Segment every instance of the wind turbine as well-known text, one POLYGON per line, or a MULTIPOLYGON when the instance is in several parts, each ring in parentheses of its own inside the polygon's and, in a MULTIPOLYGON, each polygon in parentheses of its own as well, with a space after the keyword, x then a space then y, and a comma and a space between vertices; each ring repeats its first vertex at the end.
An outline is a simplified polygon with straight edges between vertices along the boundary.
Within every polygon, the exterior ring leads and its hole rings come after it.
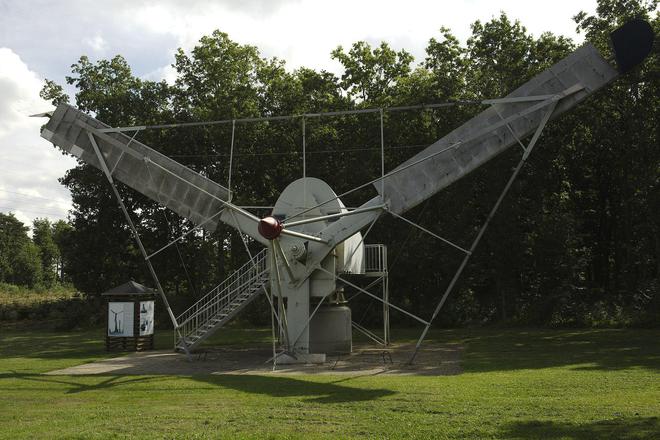
MULTIPOLYGON (((633 20, 611 33, 616 65, 602 56, 589 42, 502 98, 480 101, 490 107, 394 169, 386 172, 382 162, 382 176, 359 187, 374 186, 378 196, 349 211, 327 183, 307 176, 292 182, 281 194, 270 216, 260 218, 231 202, 231 185, 225 187, 180 164, 125 134, 148 128, 143 126, 113 128, 66 104, 59 104, 40 134, 66 152, 103 171, 119 202, 179 335, 181 348, 188 351, 204 331, 222 320, 220 288, 205 304, 194 306, 185 317, 185 325, 204 312, 209 321, 189 338, 170 308, 148 254, 143 246, 114 183, 120 181, 211 233, 223 222, 268 248, 262 259, 251 257, 253 263, 259 276, 250 278, 254 283, 244 283, 255 289, 264 274, 269 277, 270 292, 269 301, 276 317, 285 353, 277 358, 287 362, 320 360, 314 349, 315 335, 310 336, 310 325, 321 303, 338 292, 338 285, 347 285, 375 298, 380 299, 341 275, 359 267, 363 243, 361 233, 386 212, 413 225, 403 214, 514 145, 522 147, 521 159, 470 247, 463 248, 420 227, 424 231, 461 250, 464 256, 458 269, 430 317, 424 319, 386 301, 386 305, 412 317, 424 325, 415 353, 453 288, 508 190, 537 143, 543 129, 550 120, 569 110, 643 61, 650 52, 654 37, 651 27, 643 20, 633 20), (274 312, 276 297, 279 311, 274 312), (521 142, 531 135, 528 144, 521 142)), ((322 323, 323 332, 346 339, 346 318, 350 323, 350 309, 322 323)), ((236 297, 227 296, 229 300, 244 297, 237 289, 236 297)), ((178 124, 158 126, 173 127, 178 124)))
POLYGON ((115 310, 110 309, 110 312, 113 313, 114 317, 114 330, 112 333, 116 334, 118 333, 122 333, 123 331, 122 329, 118 327, 118 316, 119 314, 123 314, 124 312, 123 310, 119 312, 113 311, 115 310))

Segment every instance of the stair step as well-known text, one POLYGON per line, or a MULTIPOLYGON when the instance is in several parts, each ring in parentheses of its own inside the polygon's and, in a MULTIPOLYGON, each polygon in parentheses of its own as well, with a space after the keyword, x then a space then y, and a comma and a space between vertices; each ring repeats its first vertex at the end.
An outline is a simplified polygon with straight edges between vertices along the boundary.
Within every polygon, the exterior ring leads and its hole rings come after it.
POLYGON ((191 334, 185 336, 183 340, 188 348, 198 343, 209 334, 214 332, 217 328, 221 327, 243 308, 246 303, 254 299, 267 284, 269 280, 269 273, 264 268, 267 255, 265 250, 258 254, 256 261, 259 267, 256 271, 251 262, 247 263, 232 274, 228 278, 213 289, 205 296, 206 300, 197 303, 197 307, 210 307, 205 311, 185 317, 186 322, 195 317, 197 323, 202 321, 197 327, 191 330, 191 334), (237 288, 239 277, 247 277, 248 281, 242 288, 237 288), (222 303, 213 301, 218 301, 226 295, 222 303))

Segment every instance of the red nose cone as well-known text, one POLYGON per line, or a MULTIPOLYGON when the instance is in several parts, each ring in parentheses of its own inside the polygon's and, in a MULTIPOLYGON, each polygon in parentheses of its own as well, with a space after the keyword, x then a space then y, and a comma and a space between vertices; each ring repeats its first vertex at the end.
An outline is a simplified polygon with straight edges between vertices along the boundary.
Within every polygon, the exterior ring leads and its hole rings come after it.
POLYGON ((272 240, 276 238, 280 235, 283 228, 283 224, 275 218, 270 216, 261 219, 258 224, 258 231, 265 239, 272 240))

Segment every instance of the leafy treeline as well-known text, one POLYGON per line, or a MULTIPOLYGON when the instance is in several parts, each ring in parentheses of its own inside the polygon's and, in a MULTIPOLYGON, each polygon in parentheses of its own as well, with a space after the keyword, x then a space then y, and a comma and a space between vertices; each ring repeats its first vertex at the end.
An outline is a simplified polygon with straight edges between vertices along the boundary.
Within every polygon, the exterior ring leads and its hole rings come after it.
POLYGON ((64 260, 60 250, 65 247, 65 242, 72 230, 71 226, 63 220, 52 223, 47 219, 34 219, 31 239, 28 234, 29 229, 11 213, 7 214, 0 213, 0 283, 12 284, 31 288, 38 287, 49 288, 64 281, 64 260))
MULTIPOLYGON (((553 325, 650 321, 660 310, 658 287, 660 239, 658 119, 658 44, 649 61, 548 126, 537 148, 498 213, 440 319, 444 325, 501 321, 553 325)), ((410 53, 394 50, 385 42, 374 48, 363 41, 330 54, 345 67, 341 78, 329 72, 302 68, 289 72, 282 60, 263 58, 256 47, 238 44, 219 30, 202 38, 190 52, 178 50, 173 67, 178 75, 174 84, 146 81, 135 76, 122 56, 93 63, 84 55, 74 64, 67 82, 76 88, 75 105, 113 126, 228 119, 469 100, 502 96, 575 49, 572 40, 547 33, 534 37, 504 14, 487 22, 475 22, 465 45, 444 28, 428 43, 425 59, 416 65, 410 53)), ((136 245, 101 172, 81 163, 60 180, 73 193, 72 233, 64 250, 68 275, 79 289, 94 294, 132 278, 150 283, 136 245)), ((236 125, 232 187, 240 205, 271 205, 287 184, 302 175, 301 119, 241 124, 236 125)), ((339 194, 377 177, 380 172, 380 118, 378 113, 306 119, 307 174, 327 180, 339 194)), ((366 241, 387 243, 390 253, 392 301, 424 316, 429 314, 459 263, 460 253, 388 216, 379 221, 366 241)), ((514 148, 407 214, 409 218, 465 247, 469 244, 520 157, 520 149, 514 148)), ((247 259, 236 231, 221 226, 214 234, 193 234, 152 259, 167 291, 193 300, 247 259)), ((140 131, 138 139, 222 184, 228 183, 231 124, 182 129, 140 131)), ((385 168, 393 168, 484 108, 459 104, 445 109, 385 112, 385 168)), ((579 30, 605 54, 609 54, 608 33, 631 17, 646 17, 658 32, 657 1, 600 0, 596 15, 579 14, 575 19, 579 30)), ((120 190, 148 249, 154 251, 193 226, 124 186, 120 190)), ((379 309, 361 298, 354 300, 356 319, 375 322, 379 309)), ((68 99, 56 83, 48 81, 41 95, 56 102, 68 99)), ((374 192, 369 189, 345 197, 346 206, 356 206, 374 192)), ((255 307, 251 316, 258 321, 261 312, 255 307)))

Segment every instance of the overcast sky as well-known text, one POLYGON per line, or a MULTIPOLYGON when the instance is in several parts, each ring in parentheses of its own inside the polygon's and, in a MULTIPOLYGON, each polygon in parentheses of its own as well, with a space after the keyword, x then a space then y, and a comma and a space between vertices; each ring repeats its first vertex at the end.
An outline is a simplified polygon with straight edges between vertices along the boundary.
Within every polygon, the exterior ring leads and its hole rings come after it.
POLYGON ((36 217, 65 218, 71 206, 68 191, 56 181, 76 162, 72 158, 64 156, 39 136, 39 127, 45 120, 26 117, 52 108, 37 96, 45 77, 62 84, 72 65, 83 53, 93 60, 122 54, 132 67, 135 75, 150 79, 172 79, 173 54, 178 47, 190 49, 200 37, 218 29, 228 33, 236 41, 257 46, 264 56, 284 59, 290 69, 305 66, 340 73, 340 66, 328 56, 338 44, 347 47, 359 39, 375 44, 385 40, 396 49, 407 49, 419 61, 423 59, 425 47, 441 26, 449 27, 463 42, 470 35, 470 23, 476 20, 488 20, 504 11, 513 19, 519 19, 534 36, 548 30, 582 42, 582 37, 576 34, 572 16, 583 10, 593 14, 596 0, 559 0, 544 3, 528 0, 464 0, 448 1, 396 0, 340 0, 326 1, 300 0, 140 1, 136 0, 93 1, 81 0, 53 1, 29 0, 0 0, 0 212, 13 212, 22 222, 29 223, 36 217))

